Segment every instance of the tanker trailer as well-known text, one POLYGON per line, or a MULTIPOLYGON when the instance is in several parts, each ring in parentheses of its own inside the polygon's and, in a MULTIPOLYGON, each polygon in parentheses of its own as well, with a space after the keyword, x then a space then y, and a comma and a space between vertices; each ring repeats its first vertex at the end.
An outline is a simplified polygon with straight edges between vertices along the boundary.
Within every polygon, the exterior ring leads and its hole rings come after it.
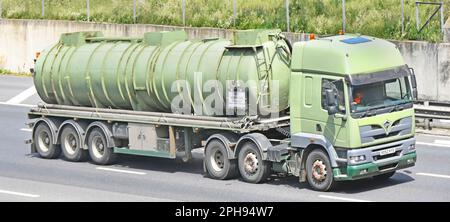
POLYGON ((178 152, 186 162, 192 158, 192 149, 204 148, 204 172, 213 179, 230 179, 239 176, 246 182, 263 183, 272 172, 296 176, 316 190, 326 191, 332 188, 336 181, 355 180, 365 178, 388 179, 399 169, 414 166, 416 161, 413 100, 417 95, 414 72, 407 66, 395 45, 385 40, 359 35, 338 35, 290 44, 279 30, 236 30, 233 41, 216 38, 189 41, 183 31, 145 33, 144 38, 105 38, 98 32, 83 32, 63 34, 58 42, 41 53, 34 68, 34 82, 39 95, 45 103, 32 108, 28 115, 32 130, 31 151, 45 158, 57 158, 62 154, 65 160, 76 161, 91 159, 93 163, 103 165, 112 164, 119 154, 140 155, 175 159, 178 152))
POLYGON ((232 115, 242 115, 281 112, 288 107, 289 70, 290 50, 286 41, 278 35, 279 31, 274 30, 237 32, 234 44, 230 41, 216 38, 206 39, 199 41, 188 41, 184 31, 146 33, 143 39, 118 39, 104 38, 100 32, 84 32, 63 34, 59 42, 43 52, 36 63, 34 82, 39 95, 47 104, 55 104, 102 108, 125 109, 140 111, 176 112, 171 105, 176 97, 182 95, 179 99, 185 109, 197 115, 219 116, 232 115), (271 91, 274 81, 276 84, 277 94, 282 90, 276 105, 270 106, 271 91), (226 104, 220 108, 205 105, 205 101, 208 97, 216 100, 215 104, 226 104), (212 87, 218 88, 209 92, 204 90, 208 81, 212 87), (254 106, 245 106, 250 101, 254 101, 254 106))

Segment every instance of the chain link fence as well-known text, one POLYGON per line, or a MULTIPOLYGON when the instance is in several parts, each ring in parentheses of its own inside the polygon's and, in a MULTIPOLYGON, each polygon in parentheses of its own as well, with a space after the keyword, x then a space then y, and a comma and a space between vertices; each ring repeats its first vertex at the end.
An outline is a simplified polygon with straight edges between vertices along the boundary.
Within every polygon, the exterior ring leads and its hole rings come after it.
MULTIPOLYGON (((65 18, 86 21, 111 22, 106 12, 110 9, 112 16, 117 15, 121 19, 115 19, 114 22, 127 23, 144 23, 155 20, 162 24, 166 23, 187 26, 197 26, 200 22, 199 17, 211 12, 211 19, 221 16, 227 18, 217 22, 211 21, 204 24, 228 28, 251 28, 252 22, 245 20, 245 13, 249 14, 256 13, 255 20, 262 20, 258 24, 264 27, 269 19, 263 17, 264 8, 273 8, 280 11, 271 11, 267 16, 277 17, 276 26, 288 32, 321 32, 321 30, 309 30, 311 25, 305 25, 305 20, 312 20, 307 17, 309 11, 325 11, 321 14, 316 12, 315 17, 324 15, 330 17, 330 12, 342 11, 342 15, 331 15, 332 18, 323 17, 324 23, 329 22, 324 20, 340 20, 341 24, 334 28, 335 33, 340 30, 345 31, 364 31, 364 28, 354 27, 358 20, 365 20, 372 15, 365 16, 363 12, 357 15, 348 7, 350 3, 363 2, 359 0, 270 0, 264 1, 265 5, 251 0, 230 0, 216 1, 194 0, 168 0, 164 1, 144 0, 113 0, 109 1, 97 0, 14 0, 0 0, 0 17, 5 16, 4 10, 8 5, 12 9, 14 3, 27 10, 22 13, 28 13, 30 18, 54 19, 65 18), (160 10, 171 11, 170 15, 156 17, 158 13, 152 13, 160 10), (254 7, 255 12, 242 10, 243 4, 247 7, 254 7), (202 5, 212 6, 213 10, 200 10, 202 5), (115 8, 107 3, 116 4, 115 8), (63 9, 56 7, 57 3, 63 9), (94 15, 90 12, 95 9, 94 15)), ((399 7, 398 12, 386 16, 396 17, 397 22, 391 22, 403 37, 407 31, 420 33, 434 19, 438 19, 441 31, 444 25, 444 7, 445 1, 429 0, 418 1, 412 0, 396 0, 395 7, 399 7), (416 30, 412 30, 405 22, 415 20, 416 30), (415 6, 416 16, 410 16, 410 8, 415 6), (430 9, 430 6, 439 6, 438 10, 430 9), (420 23, 421 17, 426 19, 424 24, 420 23), (405 3, 409 14, 405 16, 405 3), (435 15, 439 12, 439 19, 435 15)), ((364 1, 367 6, 375 10, 379 7, 394 0, 379 0, 375 1, 364 1)), ((15 16, 21 13, 18 9, 13 9, 17 11, 15 16)), ((321 24, 325 27, 330 24, 321 24)), ((333 21, 335 26, 337 21, 333 21)))

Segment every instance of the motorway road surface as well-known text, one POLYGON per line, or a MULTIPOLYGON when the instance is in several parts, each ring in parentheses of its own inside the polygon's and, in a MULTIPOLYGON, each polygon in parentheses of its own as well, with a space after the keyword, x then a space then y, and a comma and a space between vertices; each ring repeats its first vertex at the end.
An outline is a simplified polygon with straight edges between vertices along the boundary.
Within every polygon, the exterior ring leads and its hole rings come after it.
POLYGON ((266 201, 270 202, 287 201, 450 201, 450 137, 424 135, 418 135, 418 161, 415 167, 399 171, 389 180, 384 182, 377 182, 371 179, 340 183, 334 191, 326 193, 311 191, 305 183, 300 184, 295 177, 271 177, 269 181, 263 184, 248 184, 237 179, 224 181, 213 180, 206 177, 202 168, 202 151, 195 152, 193 161, 184 164, 180 159, 175 160, 121 155, 116 165, 103 167, 86 162, 80 163, 67 162, 61 159, 45 160, 30 154, 29 145, 24 144, 24 140, 29 139, 31 134, 24 125, 27 121, 26 114, 30 105, 37 104, 40 100, 35 92, 31 78, 0 76, 0 201, 266 201))

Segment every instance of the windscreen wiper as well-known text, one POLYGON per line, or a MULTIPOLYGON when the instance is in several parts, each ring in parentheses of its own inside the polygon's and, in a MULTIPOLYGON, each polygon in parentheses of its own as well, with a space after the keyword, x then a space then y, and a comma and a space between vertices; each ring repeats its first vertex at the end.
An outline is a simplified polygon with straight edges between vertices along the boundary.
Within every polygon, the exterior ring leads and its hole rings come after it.
POLYGON ((381 106, 377 106, 369 108, 363 113, 362 117, 364 117, 369 116, 370 113, 370 116, 374 115, 376 115, 376 111, 375 113, 371 113, 371 111, 374 111, 378 109, 384 108, 388 107, 385 105, 379 105, 381 106))

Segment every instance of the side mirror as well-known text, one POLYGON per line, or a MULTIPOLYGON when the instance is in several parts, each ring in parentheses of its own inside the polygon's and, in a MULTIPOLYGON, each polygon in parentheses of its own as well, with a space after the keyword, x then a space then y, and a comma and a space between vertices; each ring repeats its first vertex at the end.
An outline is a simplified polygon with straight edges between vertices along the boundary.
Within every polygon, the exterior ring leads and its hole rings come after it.
POLYGON ((329 115, 333 115, 339 112, 338 108, 338 93, 335 87, 333 87, 333 88, 325 90, 325 97, 326 101, 327 109, 329 115))
POLYGON ((409 68, 411 73, 411 79, 412 95, 414 100, 417 100, 418 99, 418 95, 417 84, 415 73, 413 68, 409 68))

